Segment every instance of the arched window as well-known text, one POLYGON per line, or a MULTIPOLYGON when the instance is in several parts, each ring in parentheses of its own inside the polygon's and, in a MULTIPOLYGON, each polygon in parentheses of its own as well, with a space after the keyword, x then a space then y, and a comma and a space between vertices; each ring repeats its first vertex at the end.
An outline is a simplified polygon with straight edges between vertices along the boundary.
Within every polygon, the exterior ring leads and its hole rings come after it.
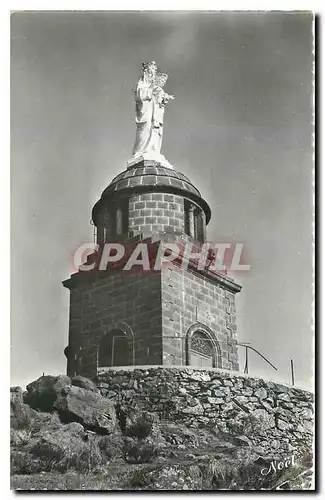
POLYGON ((213 348, 211 340, 201 331, 198 331, 193 334, 191 339, 190 354, 190 365, 194 366, 207 367, 213 367, 213 348))
POLYGON ((200 367, 216 367, 221 368, 221 350, 214 333, 209 328, 204 325, 198 323, 189 328, 186 338, 186 364, 188 365, 200 367))
POLYGON ((134 339, 132 329, 127 325, 123 328, 112 328, 108 333, 104 335, 98 347, 98 366, 100 367, 123 366, 134 365, 134 339))

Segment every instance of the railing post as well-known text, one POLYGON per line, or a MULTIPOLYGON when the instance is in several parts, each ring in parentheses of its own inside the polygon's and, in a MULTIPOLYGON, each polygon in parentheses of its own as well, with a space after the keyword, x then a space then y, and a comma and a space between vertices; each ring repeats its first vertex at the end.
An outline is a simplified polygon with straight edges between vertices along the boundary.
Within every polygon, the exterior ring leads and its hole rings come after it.
POLYGON ((295 383, 294 370, 294 364, 293 359, 290 360, 291 368, 291 378, 292 384, 294 387, 295 383))
POLYGON ((112 346, 111 361, 111 366, 114 366, 114 355, 115 339, 115 334, 112 338, 112 346))
POLYGON ((244 373, 247 374, 248 374, 248 346, 245 346, 245 362, 244 373))

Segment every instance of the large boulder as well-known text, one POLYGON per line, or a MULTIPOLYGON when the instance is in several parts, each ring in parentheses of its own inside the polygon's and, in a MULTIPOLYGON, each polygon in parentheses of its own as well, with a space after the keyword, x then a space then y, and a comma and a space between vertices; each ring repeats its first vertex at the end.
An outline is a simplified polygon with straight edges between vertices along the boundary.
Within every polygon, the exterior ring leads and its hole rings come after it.
POLYGON ((75 386, 89 390, 94 392, 99 393, 99 390, 96 385, 93 381, 87 378, 80 375, 78 375, 73 377, 72 376, 71 383, 74 387, 75 386))
POLYGON ((23 404, 23 393, 22 388, 18 386, 13 386, 15 387, 10 387, 10 402, 19 403, 19 404, 23 404))
POLYGON ((26 429, 30 427, 32 421, 36 411, 31 408, 27 405, 23 403, 23 392, 20 387, 16 386, 10 388, 10 426, 12 430, 17 430, 26 429))
POLYGON ((14 430, 23 429, 29 426, 31 419, 31 410, 28 406, 23 404, 22 389, 18 387, 10 387, 10 427, 14 430))
POLYGON ((81 424, 74 422, 67 424, 59 424, 55 429, 54 427, 50 428, 45 427, 39 430, 33 437, 33 443, 29 450, 33 455, 38 455, 37 450, 44 448, 55 450, 67 450, 71 447, 72 441, 76 438, 82 441, 86 441, 86 432, 81 424))
POLYGON ((52 376, 43 376, 28 385, 27 386, 27 395, 25 395, 24 402, 33 408, 41 411, 50 412, 53 410, 53 405, 56 399, 58 394, 63 387, 71 385, 71 379, 67 376, 52 376))
POLYGON ((116 422, 116 415, 113 403, 108 399, 101 396, 101 395, 89 390, 74 386, 67 386, 62 388, 54 404, 54 408, 59 414, 62 422, 80 422, 86 429, 94 431, 101 434, 109 434, 113 432, 116 422))
POLYGON ((58 415, 55 413, 42 413, 32 408, 23 402, 23 393, 21 387, 14 387, 10 389, 11 400, 10 401, 10 420, 11 434, 14 438, 13 441, 20 441, 20 431, 25 430, 30 435, 32 435, 44 427, 49 428, 55 428, 59 425, 61 425, 58 415))
POLYGON ((57 413, 40 412, 21 402, 14 399, 10 404, 10 420, 11 434, 13 438, 13 441, 20 440, 20 431, 25 430, 29 436, 33 436, 36 433, 45 428, 50 429, 55 429, 62 425, 57 413))
POLYGON ((16 429, 14 430, 29 428, 34 417, 37 412, 25 404, 20 403, 16 401, 11 401, 10 406, 10 425, 11 429, 16 429))

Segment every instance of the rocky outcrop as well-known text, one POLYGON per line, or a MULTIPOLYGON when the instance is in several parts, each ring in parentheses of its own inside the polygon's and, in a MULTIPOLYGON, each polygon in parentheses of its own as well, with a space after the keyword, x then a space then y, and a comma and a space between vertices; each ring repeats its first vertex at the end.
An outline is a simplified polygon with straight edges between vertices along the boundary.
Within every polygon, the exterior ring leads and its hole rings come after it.
POLYGON ((17 447, 17 441, 12 445, 11 462, 12 473, 27 474, 33 474, 39 472, 65 472, 70 469, 74 469, 84 472, 88 472, 97 466, 105 464, 105 458, 101 453, 97 445, 96 436, 89 436, 82 425, 74 422, 65 425, 58 422, 50 427, 45 426, 37 432, 33 432, 22 442, 17 447))
POLYGON ((98 393, 99 391, 95 383, 91 380, 87 378, 80 375, 71 378, 71 383, 72 385, 98 393))
POLYGON ((64 376, 43 376, 28 385, 27 386, 27 395, 26 393, 23 401, 33 408, 42 411, 52 411, 54 403, 61 388, 71 385, 71 380, 68 376, 64 376))
MULTIPOLYGON (((115 430, 116 416, 112 402, 103 397, 96 391, 92 381, 84 379, 80 382, 93 390, 70 385, 72 381, 67 377, 42 377, 29 385, 27 395, 23 401, 23 390, 19 387, 11 388, 11 469, 13 474, 35 474, 39 472, 57 471, 64 472, 70 469, 75 469, 82 472, 87 472, 105 464, 111 448, 106 442, 101 447, 102 434, 111 434, 115 430), (32 404, 33 408, 23 402, 25 400, 32 404), (46 408, 47 412, 36 410, 46 408)), ((112 438, 113 443, 120 440, 112 438)), ((117 428, 117 436, 121 432, 117 428)))
POLYGON ((23 393, 22 388, 18 386, 15 386, 10 388, 10 402, 13 403, 23 404, 23 393))
POLYGON ((10 429, 18 430, 29 426, 31 421, 35 415, 35 411, 27 405, 23 403, 23 390, 19 387, 11 387, 10 390, 10 429))
POLYGON ((114 430, 116 422, 116 417, 114 405, 110 400, 102 396, 94 382, 81 376, 75 377, 71 380, 68 376, 44 376, 31 383, 27 387, 27 392, 24 398, 21 388, 11 388, 11 406, 12 428, 19 428, 19 420, 26 420, 33 410, 38 410, 42 412, 57 412, 62 422, 65 423, 76 422, 81 424, 85 429, 104 434, 109 434, 114 430))
MULTIPOLYGON (((87 474, 87 485, 72 489, 176 490, 311 489, 312 480, 313 396, 307 391, 271 382, 214 370, 160 368, 151 369, 113 370, 100 374, 96 382, 80 377, 42 377, 28 386, 27 395, 18 387, 11 388, 11 465, 15 485, 31 484, 28 478, 42 473, 39 484, 44 484, 44 474, 60 473, 64 476, 70 471, 87 474), (100 485, 88 481, 98 474, 104 475, 100 485)), ((69 489, 70 479, 66 486, 60 489, 69 489)))
POLYGON ((65 386, 59 393, 53 407, 59 414, 60 418, 63 422, 78 422, 88 429, 103 434, 109 434, 113 432, 116 422, 116 417, 114 405, 110 400, 90 390, 74 386, 65 386))

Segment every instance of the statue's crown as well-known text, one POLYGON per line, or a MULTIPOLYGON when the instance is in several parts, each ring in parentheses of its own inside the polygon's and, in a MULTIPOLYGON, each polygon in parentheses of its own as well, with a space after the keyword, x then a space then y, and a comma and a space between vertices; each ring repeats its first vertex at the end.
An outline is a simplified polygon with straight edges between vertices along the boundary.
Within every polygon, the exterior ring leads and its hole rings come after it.
POLYGON ((157 65, 155 61, 152 61, 148 62, 143 62, 142 64, 142 68, 144 71, 150 68, 154 68, 157 69, 157 65))

